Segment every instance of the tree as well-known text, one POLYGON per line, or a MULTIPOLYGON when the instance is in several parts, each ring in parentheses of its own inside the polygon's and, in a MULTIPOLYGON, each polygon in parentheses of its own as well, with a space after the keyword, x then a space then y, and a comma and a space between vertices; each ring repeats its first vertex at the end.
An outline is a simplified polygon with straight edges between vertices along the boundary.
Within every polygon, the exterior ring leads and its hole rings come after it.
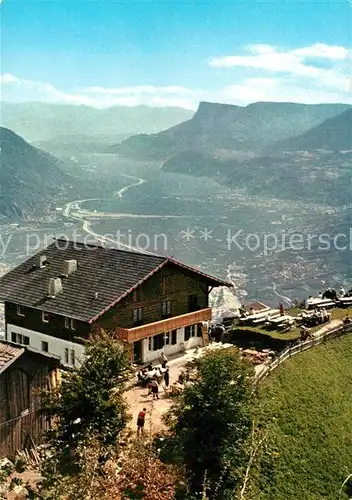
POLYGON ((115 446, 117 438, 126 425, 128 419, 127 408, 123 395, 125 388, 124 382, 128 376, 130 368, 130 363, 128 357, 121 344, 117 343, 110 335, 102 332, 87 341, 85 348, 85 358, 79 369, 64 374, 60 387, 43 393, 43 405, 42 410, 47 417, 55 420, 56 424, 48 434, 47 441, 52 451, 50 460, 46 464, 51 470, 50 474, 58 473, 63 475, 75 472, 79 463, 79 451, 87 440, 93 435, 104 448, 107 457, 110 448, 115 446))
POLYGON ((195 360, 191 366, 191 381, 173 405, 166 419, 172 432, 180 463, 184 464, 188 487, 188 498, 233 499, 235 493, 240 491, 250 456, 250 438, 252 430, 253 367, 241 358, 237 349, 229 348, 209 353, 195 360))

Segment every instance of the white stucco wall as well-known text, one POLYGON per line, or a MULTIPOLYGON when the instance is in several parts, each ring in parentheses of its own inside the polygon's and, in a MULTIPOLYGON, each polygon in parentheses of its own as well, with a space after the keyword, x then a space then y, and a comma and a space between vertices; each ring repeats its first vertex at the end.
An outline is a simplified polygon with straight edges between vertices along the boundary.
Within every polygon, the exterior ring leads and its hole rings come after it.
POLYGON ((142 342, 142 358, 144 363, 151 362, 159 358, 160 354, 163 352, 168 356, 175 354, 183 350, 183 345, 186 350, 197 346, 202 344, 202 337, 194 337, 190 338, 187 342, 184 342, 184 328, 177 329, 177 343, 174 345, 166 345, 161 349, 155 351, 148 349, 149 343, 149 339, 144 339, 142 342))
POLYGON ((75 350, 75 366, 79 366, 80 362, 84 355, 84 346, 76 343, 64 340, 38 332, 15 325, 7 324, 7 340, 11 342, 11 334, 14 332, 29 337, 30 341, 30 346, 36 349, 40 352, 42 351, 42 341, 48 342, 48 352, 60 357, 61 361, 64 365, 71 366, 71 350, 75 350), (65 364, 65 348, 69 349, 69 364, 65 364))

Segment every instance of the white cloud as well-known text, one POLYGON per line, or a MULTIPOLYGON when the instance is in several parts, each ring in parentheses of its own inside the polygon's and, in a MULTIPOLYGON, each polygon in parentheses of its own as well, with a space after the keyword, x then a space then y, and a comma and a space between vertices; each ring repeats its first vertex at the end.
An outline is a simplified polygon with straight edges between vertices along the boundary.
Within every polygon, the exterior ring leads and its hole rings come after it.
POLYGON ((209 62, 211 67, 227 68, 240 67, 249 69, 259 71, 290 75, 300 78, 306 78, 314 81, 317 86, 322 87, 333 88, 338 91, 347 92, 349 91, 351 84, 349 76, 349 65, 351 57, 351 51, 345 47, 337 46, 331 46, 321 43, 317 43, 309 46, 291 50, 281 50, 273 46, 260 44, 256 45, 251 45, 247 47, 247 54, 243 55, 235 55, 212 58, 209 62), (313 62, 317 59, 325 60, 329 67, 322 67, 313 62))
POLYGON ((0 82, 1 84, 12 83, 16 83, 20 80, 13 75, 8 73, 7 73, 5 74, 0 75, 0 82))
POLYGON ((298 86, 293 80, 285 80, 277 78, 248 78, 237 84, 227 86, 223 88, 221 98, 223 102, 246 105, 252 102, 262 101, 277 102, 293 102, 311 104, 324 103, 348 102, 348 98, 343 99, 340 93, 332 90, 331 91, 321 88, 306 86, 298 86))
POLYGON ((171 95, 175 94, 178 95, 191 95, 192 91, 183 87, 177 86, 168 86, 158 87, 148 85, 150 86, 142 86, 119 88, 106 88, 97 86, 93 87, 89 87, 85 89, 86 92, 94 94, 101 94, 103 93, 111 95, 141 95, 139 94, 156 95, 160 94, 171 95))
POLYGON ((326 44, 321 43, 317 43, 310 46, 297 49, 291 51, 291 53, 298 56, 302 56, 308 58, 324 58, 334 60, 339 60, 343 61, 348 59, 351 55, 351 51, 346 48, 341 46, 330 46, 326 44))
POLYGON ((32 101, 89 106, 104 108, 116 105, 127 106, 147 105, 158 107, 175 106, 195 110, 200 100, 243 105, 258 101, 271 101, 313 103, 332 102, 351 103, 351 86, 349 74, 349 65, 352 52, 343 47, 317 43, 308 47, 302 47, 286 51, 267 44, 258 44, 246 46, 246 55, 235 55, 215 58, 210 61, 210 66, 221 68, 237 67, 236 76, 232 84, 224 85, 220 88, 192 89, 177 85, 158 86, 154 85, 147 85, 124 87, 110 87, 94 86, 70 90, 61 90, 48 83, 19 78, 11 74, 3 74, 0 78, 2 99, 15 102, 32 101), (323 64, 317 65, 317 61, 323 64))
POLYGON ((4 74, 0 76, 1 92, 2 99, 17 102, 34 101, 65 104, 93 106, 99 108, 104 108, 116 105, 127 106, 131 106, 146 105, 158 107, 182 107, 188 109, 195 109, 197 105, 197 98, 194 91, 178 86, 146 86, 124 87, 118 88, 90 87, 69 91, 62 91, 47 83, 34 81, 26 79, 19 78, 11 74, 4 74))

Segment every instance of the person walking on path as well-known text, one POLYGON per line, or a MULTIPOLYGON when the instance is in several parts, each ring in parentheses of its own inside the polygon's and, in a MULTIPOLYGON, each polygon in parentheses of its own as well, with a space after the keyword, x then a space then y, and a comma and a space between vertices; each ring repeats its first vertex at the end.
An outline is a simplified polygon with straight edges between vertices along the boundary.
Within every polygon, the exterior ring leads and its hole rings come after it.
POLYGON ((163 369, 164 368, 165 368, 168 361, 168 359, 164 352, 162 352, 159 358, 160 363, 163 369))
POLYGON ((152 382, 151 387, 153 396, 153 400, 159 399, 159 389, 158 382, 154 379, 152 382))
POLYGON ((169 386, 170 380, 169 369, 166 369, 166 370, 164 374, 164 379, 166 388, 170 387, 169 386))
POLYGON ((144 409, 138 413, 137 422, 137 435, 143 435, 144 431, 145 418, 146 414, 146 408, 142 408, 144 409))

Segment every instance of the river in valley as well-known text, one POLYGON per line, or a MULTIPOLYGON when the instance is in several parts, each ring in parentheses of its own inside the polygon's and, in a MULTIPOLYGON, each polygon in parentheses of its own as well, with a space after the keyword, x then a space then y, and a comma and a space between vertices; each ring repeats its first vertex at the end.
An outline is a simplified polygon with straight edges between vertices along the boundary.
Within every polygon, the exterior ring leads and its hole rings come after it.
MULTIPOLYGON (((336 209, 326 206, 247 196, 241 191, 221 185, 210 179, 197 178, 163 172, 158 165, 126 162, 111 155, 94 155, 80 159, 79 163, 93 182, 96 176, 108 176, 114 189, 103 198, 73 203, 59 214, 56 221, 31 227, 43 244, 48 235, 95 239, 104 244, 172 256, 204 271, 228 280, 234 285, 233 292, 219 293, 213 299, 215 303, 224 302, 233 307, 244 301, 260 300, 277 306, 280 301, 288 305, 296 299, 303 299, 328 287, 349 287, 351 279, 349 228, 350 211, 343 214, 336 209), (342 232, 346 233, 347 249, 337 249, 332 239, 342 232), (318 238, 326 234, 325 245, 318 238)), ((33 250, 24 243, 29 233, 28 225, 21 228, 7 228, 6 233, 14 236, 1 258, 3 265, 12 265, 22 260, 33 250)), ((342 236, 338 242, 343 246, 342 236)))

